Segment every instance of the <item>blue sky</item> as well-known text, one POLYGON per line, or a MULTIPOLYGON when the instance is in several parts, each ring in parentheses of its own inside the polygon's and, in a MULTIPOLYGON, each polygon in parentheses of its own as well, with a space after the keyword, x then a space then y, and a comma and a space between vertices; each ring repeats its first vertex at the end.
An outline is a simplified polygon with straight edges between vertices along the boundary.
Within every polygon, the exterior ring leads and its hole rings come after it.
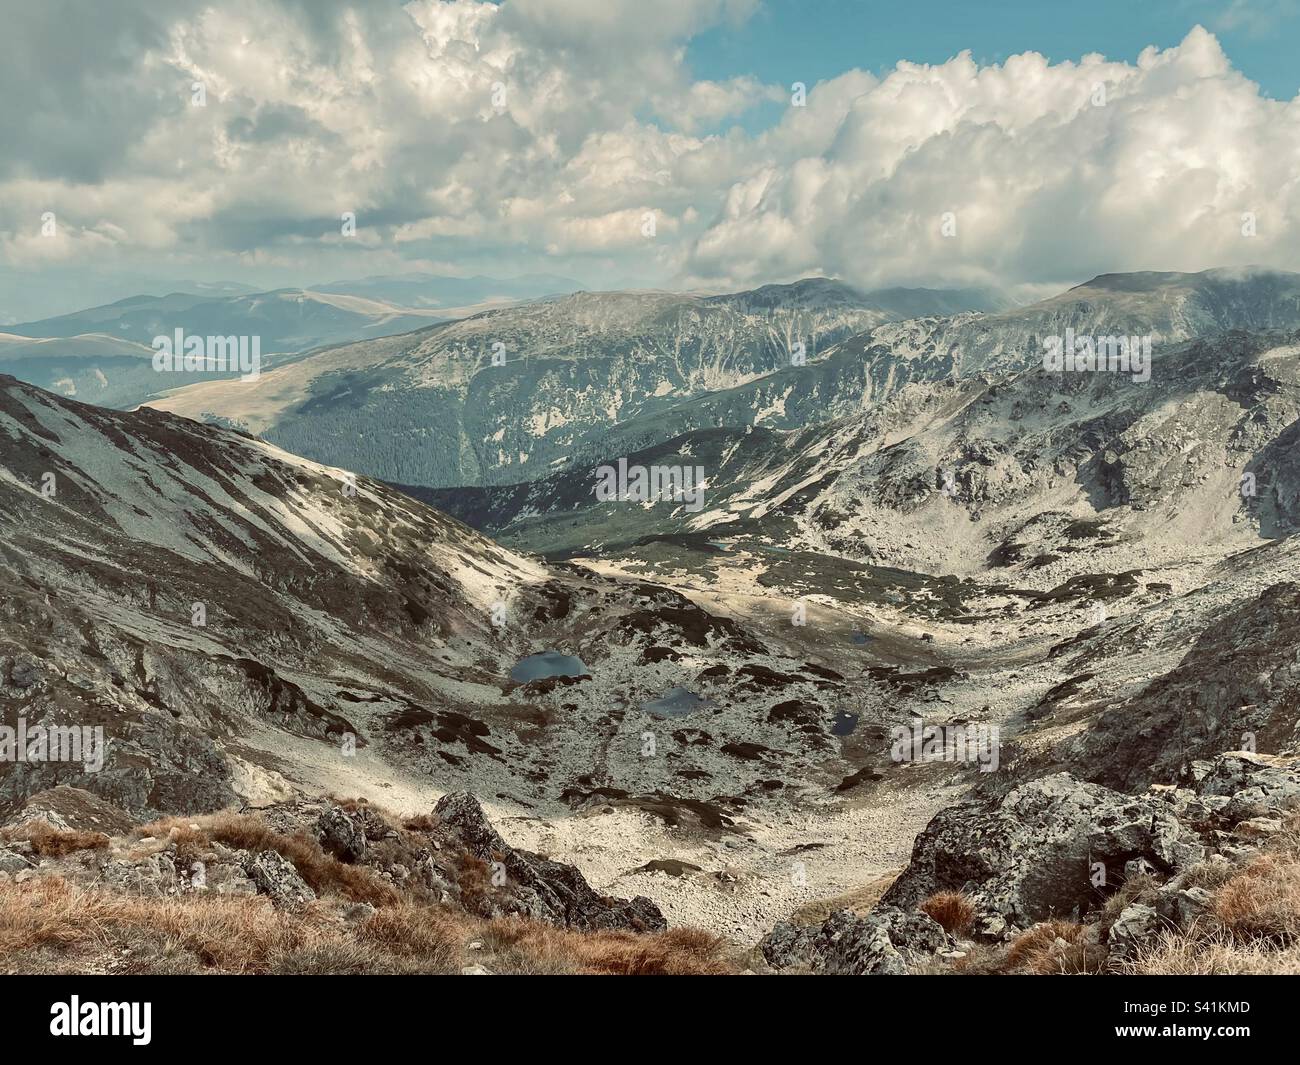
MULTIPOLYGON (((1175 47, 1199 23, 1215 33, 1236 68, 1260 85, 1262 94, 1286 101, 1300 94, 1300 0, 1089 0, 1085 3, 1039 0, 762 0, 756 12, 741 24, 718 24, 695 37, 688 46, 687 63, 697 78, 719 80, 746 73, 784 86, 799 80, 810 86, 855 67, 882 76, 902 60, 937 65, 968 49, 979 64, 1000 63, 1013 54, 1036 50, 1053 62, 1074 61, 1091 52, 1131 62, 1149 45, 1175 47)), ((739 123, 753 132, 779 118, 780 104, 756 106, 739 123)))

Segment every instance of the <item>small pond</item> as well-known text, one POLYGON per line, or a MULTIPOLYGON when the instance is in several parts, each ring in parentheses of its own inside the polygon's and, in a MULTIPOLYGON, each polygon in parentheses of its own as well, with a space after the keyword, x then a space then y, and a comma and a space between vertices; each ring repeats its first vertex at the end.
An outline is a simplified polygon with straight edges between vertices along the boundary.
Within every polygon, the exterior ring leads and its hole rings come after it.
POLYGON ((521 659, 511 670, 511 680, 521 683, 558 676, 575 677, 589 675, 589 671, 580 658, 553 651, 545 651, 540 653, 529 655, 521 659))
POLYGON ((850 736, 856 728, 859 720, 859 715, 842 711, 838 711, 833 719, 831 731, 834 736, 850 736))
POLYGON ((656 717, 685 717, 712 703, 683 688, 675 687, 670 689, 660 698, 643 703, 641 708, 656 717))

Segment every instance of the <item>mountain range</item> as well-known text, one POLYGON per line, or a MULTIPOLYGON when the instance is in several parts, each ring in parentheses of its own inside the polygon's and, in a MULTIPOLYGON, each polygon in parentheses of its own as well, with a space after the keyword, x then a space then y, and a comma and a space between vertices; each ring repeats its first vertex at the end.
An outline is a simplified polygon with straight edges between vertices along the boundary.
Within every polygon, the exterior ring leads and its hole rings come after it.
POLYGON ((793 362, 820 364, 841 340, 914 313, 996 300, 987 294, 922 290, 861 293, 834 280, 810 279, 787 286, 768 286, 754 291, 712 296, 655 292, 582 293, 492 310, 399 337, 329 348, 267 374, 252 390, 224 381, 189 386, 153 402, 163 409, 246 428, 295 451, 397 482, 434 486, 532 479, 584 453, 609 431, 641 424, 670 425, 683 402, 719 395, 771 378, 793 362))
POLYGON ((496 310, 393 338, 327 349, 268 374, 254 387, 216 381, 190 386, 153 402, 166 410, 243 427, 293 451, 399 483, 431 488, 519 483, 545 478, 560 467, 599 463, 603 453, 627 454, 697 429, 745 426, 792 430, 873 409, 913 385, 1021 370, 1042 361, 1042 337, 1075 331, 1151 337, 1158 351, 1191 337, 1231 329, 1293 328, 1300 324, 1300 275, 1212 271, 1197 275, 1150 274, 1104 277, 1029 307, 905 317, 925 303, 949 305, 965 298, 948 292, 861 294, 835 282, 816 279, 726 296, 702 297, 652 293, 586 293, 496 310))
MULTIPOLYGON (((346 866, 341 883, 374 876, 485 918, 519 911, 566 927, 703 928, 741 951, 754 971, 943 972, 981 958, 998 971, 1127 971, 1171 929, 1193 942, 1208 912, 1233 936, 1215 892, 1268 856, 1300 791, 1295 622, 1300 615, 1300 275, 1216 272, 1104 276, 1029 307, 984 306, 956 293, 863 293, 822 278, 735 294, 580 293, 521 302, 415 330, 297 353, 249 383, 214 380, 125 412, 0 376, 0 710, 5 724, 102 726, 108 739, 102 770, 44 761, 0 765, 0 869, 184 893, 181 834, 148 854, 123 842, 142 821, 184 814, 207 847, 233 845, 217 810, 256 810, 285 837, 304 833, 346 866), (1064 334, 1150 337, 1150 375, 1045 366, 1045 341, 1064 334), (701 469, 702 502, 596 497, 596 466, 701 469), (39 853, 31 819, 113 836, 105 866, 39 853), (979 757, 914 755, 924 728, 979 743, 979 757), (505 854, 518 882, 500 898, 475 883, 473 870, 505 854), (471 858, 438 858, 412 829, 471 858), (373 822, 358 803, 413 819, 373 822)), ((213 850, 232 882, 290 908, 306 887, 329 898, 320 859, 280 842, 289 870, 242 844, 238 857, 213 850)))
POLYGON ((326 283, 318 288, 257 291, 243 285, 188 283, 164 296, 141 295, 49 318, 0 328, 0 368, 33 384, 101 405, 129 408, 188 381, 238 376, 222 373, 161 378, 150 364, 155 336, 170 336, 179 328, 191 336, 257 336, 268 365, 280 365, 311 349, 408 332, 496 305, 577 289, 577 282, 541 274, 505 280, 483 277, 457 278, 415 273, 326 283))

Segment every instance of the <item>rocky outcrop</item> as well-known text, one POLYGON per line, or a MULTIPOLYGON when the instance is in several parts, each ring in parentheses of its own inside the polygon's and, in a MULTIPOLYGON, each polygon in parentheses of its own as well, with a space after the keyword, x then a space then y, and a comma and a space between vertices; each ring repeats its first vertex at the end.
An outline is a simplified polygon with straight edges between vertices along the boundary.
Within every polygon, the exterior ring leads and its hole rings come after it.
POLYGON ((342 897, 360 905, 356 891, 384 906, 402 899, 461 909, 481 919, 517 915, 576 930, 662 931, 668 926, 662 913, 648 898, 619 899, 596 893, 577 868, 509 846, 491 825, 476 799, 466 792, 444 795, 430 815, 402 822, 361 802, 297 800, 245 815, 167 824, 141 833, 125 813, 78 789, 62 788, 31 798, 0 837, 0 879, 52 875, 88 887, 151 898, 207 893, 219 895, 265 895, 280 909, 297 910, 318 898, 342 897), (40 849, 37 831, 48 841, 50 830, 70 836, 66 849, 40 849))
POLYGON ((1042 920, 1065 919, 1083 925, 1080 943, 1117 962, 1130 958, 1163 931, 1192 928, 1212 905, 1212 895, 1199 880, 1208 864, 1226 869, 1256 854, 1259 841, 1283 830, 1284 818, 1300 806, 1300 762, 1238 752, 1191 763, 1183 786, 1155 788, 1141 796, 1124 794, 1060 773, 1032 780, 1000 797, 971 800, 939 812, 917 839, 910 863, 866 917, 839 910, 814 928, 779 922, 761 944, 762 954, 774 969, 796 968, 815 973, 865 975, 904 972, 937 955, 961 956, 970 944, 957 941, 918 907, 937 892, 960 892, 975 908, 970 936, 987 942, 1009 941, 1042 920), (1106 902, 1123 887, 1126 892, 1117 913, 1106 902))
POLYGON ((32 867, 33 863, 29 858, 17 851, 4 846, 0 846, 0 874, 12 875, 26 870, 32 867))
POLYGON ((1158 797, 1129 797, 1060 773, 1023 784, 1001 799, 967 802, 940 812, 917 839, 909 866, 881 899, 884 904, 914 908, 936 891, 958 891, 969 895, 977 909, 977 927, 992 938, 1050 917, 1077 915, 1099 904, 1107 884, 1115 886, 1122 881, 1126 864, 1140 858, 1168 874, 1201 859, 1204 850, 1195 834, 1183 828, 1168 802, 1158 797))
POLYGON ((1196 761, 1188 768, 1192 794, 1199 798, 1206 812, 1212 812, 1218 823, 1225 827, 1236 827, 1246 820, 1273 817, 1300 806, 1300 762, 1282 760, 1263 755, 1235 752, 1208 761, 1196 761))
POLYGON ((493 890, 482 891, 477 900, 465 900, 467 908, 476 909, 481 917, 515 913, 569 927, 585 930, 604 929, 626 929, 636 931, 661 931, 668 925, 655 903, 640 895, 629 901, 603 896, 593 890, 577 868, 510 847, 491 826, 476 799, 466 792, 447 794, 435 806, 434 813, 443 829, 452 834, 466 854, 488 866, 488 881, 493 890))
POLYGON ((828 975, 897 975, 906 971, 906 963, 893 945, 885 928, 841 910, 834 913, 819 927, 799 929, 780 923, 761 945, 764 957, 773 968, 781 969, 803 965, 811 972, 828 975))
POLYGON ((1208 626, 1176 668, 1154 681, 1132 700, 1108 710, 1067 749, 1065 756, 1083 778, 1117 788, 1133 789, 1176 780, 1194 761, 1241 749, 1285 754, 1296 750, 1300 699, 1300 664, 1296 660, 1297 633, 1300 629, 1300 584, 1276 584, 1208 626))
POLYGON ((132 822, 125 812, 86 790, 65 785, 38 792, 12 806, 0 823, 0 827, 16 826, 32 822, 43 822, 58 831, 98 832, 110 835, 122 834, 130 830, 132 822))
POLYGON ((267 895, 278 908, 297 908, 317 898, 315 893, 302 878, 292 863, 278 852, 268 850, 259 852, 249 858, 245 868, 248 875, 256 885, 260 893, 267 895))
POLYGON ((1157 934, 1164 924, 1160 915, 1154 907, 1141 903, 1133 903, 1123 909, 1110 928, 1108 941, 1111 955, 1130 956, 1145 942, 1157 934))
POLYGON ((382 839, 387 829, 368 811, 349 811, 337 806, 331 805, 318 817, 315 828, 317 837, 326 851, 334 855, 344 862, 354 863, 363 859, 367 852, 371 837, 382 839))
MULTIPOLYGON (((84 688, 52 672, 8 696, 0 690, 0 716, 24 719, 29 733, 36 729, 77 731, 79 757, 92 760, 36 760, 0 762, 0 809, 20 803, 38 792, 70 788, 91 794, 141 820, 167 813, 208 812, 232 805, 237 798, 230 784, 230 770, 214 738, 149 706, 161 700, 155 691, 144 691, 129 698, 107 677, 98 676, 86 685, 102 685, 107 697, 131 703, 106 714, 103 708, 70 710, 87 699, 84 688), (86 720, 100 721, 98 738, 86 738, 86 720)), ((180 693, 169 701, 179 704, 186 696, 180 693)))
POLYGON ((924 957, 949 948, 953 941, 943 928, 925 914, 905 911, 893 906, 882 906, 867 917, 859 917, 846 910, 835 911, 818 927, 801 927, 781 921, 761 943, 760 948, 769 965, 778 970, 796 967, 824 975, 888 975, 905 973, 910 964, 924 957))

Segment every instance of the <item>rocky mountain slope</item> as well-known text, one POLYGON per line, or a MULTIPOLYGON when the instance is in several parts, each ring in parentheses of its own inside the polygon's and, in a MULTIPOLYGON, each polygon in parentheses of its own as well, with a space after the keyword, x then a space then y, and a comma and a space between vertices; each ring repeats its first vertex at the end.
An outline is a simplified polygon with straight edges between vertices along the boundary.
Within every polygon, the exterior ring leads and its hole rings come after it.
POLYGON ((226 420, 322 461, 361 468, 388 481, 425 487, 480 486, 542 479, 559 468, 582 466, 607 454, 626 454, 702 428, 804 428, 873 410, 910 387, 965 381, 982 372, 1004 375, 1042 364, 1044 337, 1066 334, 1150 336, 1156 358, 1191 337, 1226 331, 1300 328, 1300 274, 1210 271, 1202 274, 1110 274, 1027 308, 934 315, 952 306, 951 294, 859 294, 836 283, 817 279, 728 296, 704 298, 648 293, 591 293, 485 314, 412 336, 402 343, 383 341, 326 351, 272 374, 254 390, 218 381, 187 388, 157 404, 190 417, 226 420), (803 363, 790 357, 801 342, 803 363))
POLYGON ((746 428, 702 429, 626 455, 613 450, 584 466, 513 486, 410 491, 513 545, 558 556, 616 551, 653 536, 685 536, 702 545, 734 539, 935 573, 971 573, 991 566, 1021 579, 1068 578, 1138 542, 1147 558, 1173 559, 1215 544, 1246 544, 1296 531, 1300 491, 1292 444, 1300 411, 1300 334, 1250 334, 1237 332, 1186 341, 1161 354, 1146 384, 1113 373, 1061 374, 1037 368, 1002 377, 984 373, 964 381, 908 387, 870 412, 799 431, 746 428), (596 499, 594 467, 624 457, 630 466, 700 466, 706 480, 700 507, 669 500, 650 505, 596 499))
MULTIPOLYGON (((108 760, 89 788, 134 813, 211 809, 233 799, 236 781, 276 776, 226 749, 262 726, 313 739, 332 763, 347 732, 366 745, 355 706, 386 690, 394 700, 428 698, 431 677, 474 660, 464 642, 490 632, 489 605, 545 578, 543 570, 453 522, 360 480, 354 489, 343 473, 289 457, 264 443, 148 410, 126 415, 59 399, 9 378, 2 391, 3 463, 0 503, 5 571, 5 714, 104 725, 110 735, 108 760), (431 640, 439 647, 410 669, 413 649, 431 640)), ((8 765, 0 796, 10 800, 79 772, 80 766, 8 765)))
MULTIPOLYGON (((7 378, 0 393, 0 506, 6 593, 0 630, 0 705, 6 727, 102 727, 107 746, 101 769, 54 761, 0 762, 0 805, 16 806, 34 792, 67 783, 85 789, 139 819, 342 789, 408 809, 443 791, 464 788, 521 816, 507 828, 523 835, 550 825, 581 840, 595 811, 624 839, 609 877, 673 897, 654 869, 637 870, 672 839, 708 853, 744 853, 780 864, 780 845, 753 836, 800 793, 822 803, 862 765, 862 751, 836 735, 852 697, 852 681, 799 630, 774 629, 710 611, 663 584, 610 578, 586 568, 551 567, 503 548, 384 485, 300 459, 246 436, 151 410, 117 413, 68 401, 7 378), (529 656, 554 650, 580 659, 579 673, 517 674, 529 656)), ((676 913, 707 912, 756 930, 776 915, 783 900, 755 880, 736 898, 703 885, 676 913)), ((905 847, 906 827, 885 845, 905 847)))
POLYGON ((978 295, 913 290, 861 293, 832 280, 810 280, 717 297, 648 292, 583 293, 485 313, 393 341, 378 341, 329 350, 270 374, 253 389, 218 382, 185 389, 154 404, 194 418, 215 418, 256 432, 290 450, 331 463, 359 468, 386 480, 421 485, 481 484, 541 477, 555 464, 570 461, 613 427, 639 418, 650 424, 671 424, 670 409, 689 397, 710 395, 768 377, 796 359, 814 362, 834 343, 877 324, 923 309, 944 309, 977 301, 978 295))
MULTIPOLYGON (((595 502, 588 459, 522 484, 407 490, 295 456, 265 441, 149 408, 121 415, 7 380, 0 390, 0 555, 6 593, 0 618, 1 723, 102 724, 109 740, 103 768, 0 760, 0 818, 20 817, 39 792, 72 786, 113 807, 114 842, 145 818, 245 806, 278 819, 332 792, 419 817, 445 792, 477 795, 504 846, 574 868, 595 896, 649 900, 671 929, 700 928, 760 953, 750 967, 831 972, 974 971, 1143 971, 1227 956, 1237 972, 1285 966, 1294 904, 1257 893, 1295 878, 1292 837, 1300 731, 1294 683, 1300 556, 1295 426, 1300 424, 1300 335, 1265 284, 1257 304, 1218 276, 1102 279, 1088 299, 1197 336, 1161 342, 1148 382, 1113 373, 1058 374, 1011 357, 1029 331, 1077 319, 1038 306, 977 369, 933 348, 934 367, 808 425, 702 424, 627 452, 618 448, 653 412, 614 414, 584 445, 597 460, 705 467, 704 503, 595 502), (1254 926, 1240 916, 1252 907, 1273 915, 1254 926)), ((833 362, 856 335, 809 367, 774 370, 732 389, 711 390, 696 361, 700 394, 670 409, 685 412, 833 362)), ((256 851, 210 835, 199 842, 246 880, 256 851)), ((708 306, 699 320, 774 324, 785 312, 708 306)), ((968 328, 966 318, 878 325, 869 336, 968 328)), ((845 292, 800 290, 831 321, 845 292)), ((548 322, 554 302, 509 311, 508 321, 548 322)), ((322 846, 316 808, 291 822, 322 846)), ((396 364, 410 355, 402 336, 376 342, 396 364)), ((321 354, 343 375, 349 352, 321 354)))

